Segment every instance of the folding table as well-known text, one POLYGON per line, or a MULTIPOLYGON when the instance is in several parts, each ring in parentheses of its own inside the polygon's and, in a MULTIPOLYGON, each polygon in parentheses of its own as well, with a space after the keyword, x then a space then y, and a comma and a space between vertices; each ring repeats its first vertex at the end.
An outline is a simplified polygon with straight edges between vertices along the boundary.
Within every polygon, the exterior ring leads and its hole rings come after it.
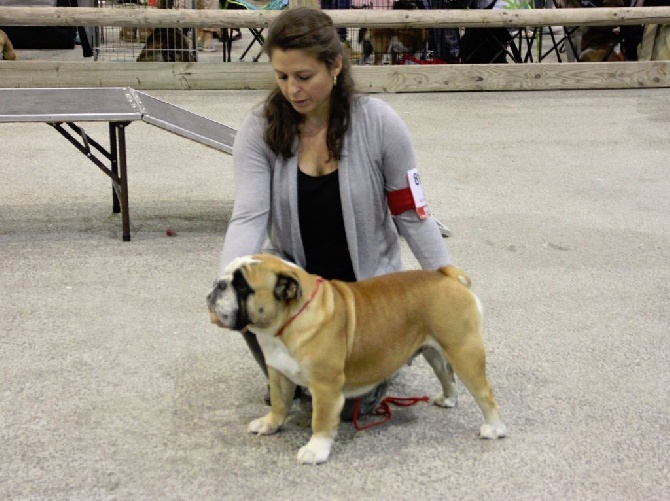
POLYGON ((0 123, 23 122, 44 122, 53 127, 105 174, 112 180, 112 211, 122 215, 122 241, 130 241, 130 231, 125 128, 133 121, 142 121, 231 155, 235 133, 234 129, 128 87, 118 88, 30 88, 26 89, 0 88, 0 123), (77 122, 109 122, 109 145, 108 149, 89 136, 77 122))

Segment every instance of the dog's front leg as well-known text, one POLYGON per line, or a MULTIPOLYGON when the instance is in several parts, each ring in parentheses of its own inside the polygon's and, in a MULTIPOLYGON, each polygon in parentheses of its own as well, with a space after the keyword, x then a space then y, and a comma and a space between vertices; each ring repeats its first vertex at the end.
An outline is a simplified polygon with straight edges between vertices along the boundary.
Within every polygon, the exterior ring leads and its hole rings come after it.
POLYGON ((309 388, 312 395, 312 435, 308 443, 299 450, 296 461, 301 464, 319 464, 327 461, 336 435, 340 420, 340 414, 345 401, 342 392, 342 384, 330 385, 314 385, 309 388))
POLYGON ((252 421, 248 426, 248 432, 262 435, 268 435, 277 432, 284 423, 292 404, 294 394, 296 385, 279 371, 269 366, 268 371, 270 389, 271 407, 270 412, 263 417, 252 421))

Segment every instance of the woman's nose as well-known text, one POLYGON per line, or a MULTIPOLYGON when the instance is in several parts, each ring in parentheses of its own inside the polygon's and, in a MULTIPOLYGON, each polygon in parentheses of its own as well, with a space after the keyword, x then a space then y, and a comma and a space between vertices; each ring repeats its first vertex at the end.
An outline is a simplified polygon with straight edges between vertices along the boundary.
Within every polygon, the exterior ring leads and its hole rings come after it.
POLYGON ((300 87, 299 82, 295 79, 289 78, 288 85, 289 92, 292 94, 296 94, 300 91, 300 87))

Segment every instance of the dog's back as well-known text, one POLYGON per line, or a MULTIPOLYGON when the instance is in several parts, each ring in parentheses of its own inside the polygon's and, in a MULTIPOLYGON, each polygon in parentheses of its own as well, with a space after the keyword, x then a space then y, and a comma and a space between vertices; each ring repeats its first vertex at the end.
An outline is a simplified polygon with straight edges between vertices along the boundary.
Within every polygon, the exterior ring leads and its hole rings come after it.
POLYGON ((434 300, 464 298, 466 302, 475 295, 470 291, 471 279, 461 270, 453 266, 446 266, 433 271, 429 270, 414 270, 391 273, 352 283, 333 281, 333 284, 342 284, 353 293, 353 300, 357 302, 370 302, 375 303, 371 308, 384 308, 384 297, 395 296, 401 296, 409 301, 418 298, 432 303, 434 300), (447 296, 440 299, 433 297, 437 295, 447 296))
MULTIPOLYGON (((479 337, 481 333, 481 307, 476 296, 463 282, 469 283, 467 277, 462 271, 450 266, 433 271, 417 270, 388 274, 352 283, 332 281, 333 287, 348 305, 348 310, 354 312, 348 331, 348 337, 354 340, 348 349, 353 362, 360 355, 362 364, 369 351, 384 352, 393 359, 393 353, 388 351, 389 346, 410 346, 401 352, 413 353, 425 345, 428 338, 440 338, 438 344, 449 343, 448 339, 465 335, 479 337)), ((400 367, 407 361, 401 357, 396 360, 388 360, 389 365, 400 367)))

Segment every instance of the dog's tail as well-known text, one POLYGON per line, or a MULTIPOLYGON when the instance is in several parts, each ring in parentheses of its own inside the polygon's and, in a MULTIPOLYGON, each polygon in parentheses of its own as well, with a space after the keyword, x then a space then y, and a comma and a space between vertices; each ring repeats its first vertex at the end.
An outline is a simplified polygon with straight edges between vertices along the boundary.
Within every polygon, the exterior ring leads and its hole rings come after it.
POLYGON ((463 285, 469 288, 471 285, 471 281, 470 276, 466 275, 464 271, 452 265, 449 265, 442 267, 437 270, 444 275, 452 279, 456 280, 463 285))

